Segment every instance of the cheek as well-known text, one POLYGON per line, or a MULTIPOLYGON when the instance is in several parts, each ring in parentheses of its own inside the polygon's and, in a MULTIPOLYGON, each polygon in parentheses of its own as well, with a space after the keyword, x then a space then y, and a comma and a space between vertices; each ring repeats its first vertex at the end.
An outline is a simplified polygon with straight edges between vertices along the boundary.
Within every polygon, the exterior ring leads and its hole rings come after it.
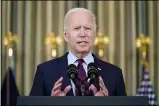
POLYGON ((77 32, 72 31, 71 35, 70 33, 71 41, 72 39, 74 43, 78 38, 79 33, 77 32))
POLYGON ((76 37, 74 33, 71 33, 68 39, 70 41, 67 41, 71 44, 76 44, 76 37))
POLYGON ((91 42, 94 42, 96 37, 95 34, 92 33, 88 34, 90 35, 89 38, 91 42))

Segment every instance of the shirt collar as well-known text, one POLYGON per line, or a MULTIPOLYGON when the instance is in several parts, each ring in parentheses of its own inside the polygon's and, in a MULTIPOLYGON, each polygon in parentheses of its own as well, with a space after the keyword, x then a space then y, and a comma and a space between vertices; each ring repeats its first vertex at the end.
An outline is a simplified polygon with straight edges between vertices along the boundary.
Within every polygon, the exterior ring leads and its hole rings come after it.
MULTIPOLYGON (((70 51, 69 52, 67 57, 68 59, 68 64, 71 65, 69 64, 74 64, 78 58, 70 51)), ((85 62, 87 65, 92 62, 94 62, 94 59, 91 52, 89 54, 83 58, 85 62)))
POLYGON ((78 58, 70 51, 69 52, 67 57, 68 59, 68 65, 73 64, 75 63, 78 58))

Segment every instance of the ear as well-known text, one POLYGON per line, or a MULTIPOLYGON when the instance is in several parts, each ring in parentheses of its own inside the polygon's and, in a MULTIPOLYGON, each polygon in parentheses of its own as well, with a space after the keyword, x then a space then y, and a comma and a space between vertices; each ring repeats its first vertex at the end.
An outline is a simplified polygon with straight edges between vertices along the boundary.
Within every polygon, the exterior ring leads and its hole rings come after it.
POLYGON ((64 38, 67 43, 68 41, 68 34, 65 30, 64 32, 64 38))

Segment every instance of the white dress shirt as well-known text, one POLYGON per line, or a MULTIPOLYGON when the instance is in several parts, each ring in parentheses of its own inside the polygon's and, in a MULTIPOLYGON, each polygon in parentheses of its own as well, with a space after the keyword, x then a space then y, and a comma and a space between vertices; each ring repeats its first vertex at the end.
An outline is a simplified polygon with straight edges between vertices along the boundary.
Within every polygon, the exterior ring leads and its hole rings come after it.
MULTIPOLYGON (((88 64, 92 62, 94 63, 94 56, 93 58, 91 51, 88 55, 83 58, 84 61, 86 61, 82 63, 85 70, 87 76, 87 70, 88 72, 87 68, 88 64)), ((76 60, 78 59, 70 50, 67 56, 68 61, 68 65, 73 64, 75 64, 77 67, 78 63, 76 60)), ((75 95, 75 86, 73 82, 72 81, 71 79, 71 83, 74 95, 75 95)))

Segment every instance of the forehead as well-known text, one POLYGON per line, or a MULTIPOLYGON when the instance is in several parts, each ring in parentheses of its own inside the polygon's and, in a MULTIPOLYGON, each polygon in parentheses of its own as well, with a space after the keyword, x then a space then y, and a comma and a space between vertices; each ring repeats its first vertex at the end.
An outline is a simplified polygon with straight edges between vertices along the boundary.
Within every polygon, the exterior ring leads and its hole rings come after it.
POLYGON ((75 12, 71 13, 68 19, 68 25, 72 25, 70 26, 77 25, 87 25, 92 26, 93 24, 93 18, 92 14, 88 12, 82 12, 84 11, 80 12, 75 12))

